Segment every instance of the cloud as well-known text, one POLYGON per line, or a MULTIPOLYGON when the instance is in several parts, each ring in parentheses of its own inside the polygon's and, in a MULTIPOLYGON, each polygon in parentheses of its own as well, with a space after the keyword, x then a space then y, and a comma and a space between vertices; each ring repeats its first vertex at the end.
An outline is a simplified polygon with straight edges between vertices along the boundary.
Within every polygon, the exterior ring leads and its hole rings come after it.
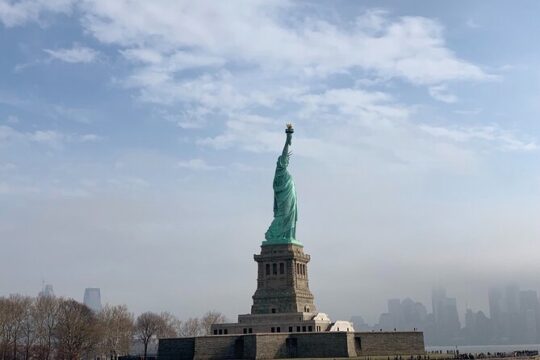
POLYGON ((0 145, 18 142, 25 142, 45 145, 57 149, 62 148, 67 143, 81 143, 98 141, 102 139, 100 136, 93 134, 69 134, 54 130, 39 130, 28 132, 20 131, 8 126, 0 125, 0 145))
POLYGON ((178 162, 177 165, 178 167, 193 170, 201 171, 205 171, 221 169, 223 167, 219 166, 214 166, 207 164, 205 160, 199 158, 195 158, 197 159, 183 160, 178 162))
POLYGON ((44 49, 45 52, 49 54, 52 59, 54 59, 70 63, 89 63, 94 62, 97 58, 99 54, 96 50, 86 47, 75 44, 72 48, 65 48, 53 50, 51 49, 44 49))
MULTIPOLYGON (((414 136, 418 130, 409 117, 415 107, 400 104, 387 92, 366 90, 366 84, 384 85, 399 80, 417 86, 426 86, 432 97, 445 102, 454 102, 458 99, 448 92, 445 84, 454 81, 484 81, 494 78, 479 66, 459 57, 446 45, 443 25, 435 20, 417 16, 395 16, 383 10, 368 10, 351 20, 325 16, 307 11, 303 5, 282 1, 250 1, 223 5, 208 1, 193 2, 143 2, 88 0, 78 6, 85 31, 104 44, 116 46, 119 52, 131 65, 127 76, 117 83, 139 93, 138 99, 156 105, 160 116, 184 129, 207 129, 218 121, 218 130, 197 140, 198 145, 222 149, 235 147, 254 152, 275 151, 282 138, 275 130, 276 119, 299 119, 307 133, 297 139, 311 145, 299 155, 314 156, 327 153, 326 148, 338 149, 352 159, 358 147, 368 147, 390 161, 403 161, 405 157, 423 153, 422 148, 429 145, 429 141, 412 146, 406 136, 414 136), (335 89, 331 77, 337 74, 347 74, 354 86, 335 89), (399 151, 399 145, 409 143, 404 151, 399 151)), ((65 51, 74 49, 49 50, 53 56, 78 59, 65 51)), ((446 158, 453 145, 448 144, 439 154, 446 158)), ((187 162, 184 167, 201 165, 187 162)))
POLYGON ((163 111, 159 112, 158 116, 170 122, 175 124, 179 127, 183 129, 200 129, 204 128, 207 124, 207 120, 210 115, 213 114, 213 111, 203 106, 194 106, 192 107, 187 107, 180 109, 175 113, 171 113, 167 111, 163 111))
POLYGON ((2 142, 6 142, 12 139, 19 137, 19 133, 12 128, 8 126, 0 126, 0 145, 2 142))
POLYGON ((21 137, 34 142, 44 144, 53 147, 60 147, 66 139, 65 135, 59 132, 51 130, 40 130, 30 133, 19 133, 21 137))
POLYGON ((19 122, 19 118, 17 116, 13 115, 9 115, 7 118, 6 122, 10 124, 15 124, 19 122))
MULTIPOLYGON (((36 117, 47 119, 67 121, 73 121, 78 123, 89 124, 93 122, 98 116, 100 110, 95 107, 74 107, 56 103, 52 103, 40 97, 31 96, 23 99, 11 93, 2 93, 0 90, 0 104, 5 104, 18 109, 20 111, 27 112, 36 117)), ((20 120, 16 115, 9 115, 5 121, 9 124, 17 124, 20 120)))
POLYGON ((469 18, 466 22, 466 26, 471 29, 477 29, 481 27, 476 21, 471 18, 469 18))
POLYGON ((41 21, 41 17, 45 14, 50 13, 62 13, 66 14, 71 13, 74 1, 72 0, 23 0, 19 1, 5 0, 0 0, 0 21, 7 27, 13 27, 21 25, 31 21, 41 21))
POLYGON ((5 182, 0 182, 0 195, 9 195, 30 194, 35 194, 39 192, 39 190, 35 187, 23 186, 14 184, 10 184, 5 182))
POLYGON ((429 93, 434 99, 447 103, 456 103, 458 100, 457 96, 454 95, 449 93, 446 85, 435 85, 437 86, 432 86, 428 88, 429 93))
MULTIPOLYGON (((537 149, 535 140, 527 140, 497 126, 487 127, 466 127, 455 129, 442 126, 437 127, 414 123, 415 108, 400 103, 387 93, 345 88, 331 89, 317 93, 308 91, 289 100, 297 106, 295 111, 281 117, 297 119, 298 130, 293 139, 293 150, 295 155, 310 158, 333 168, 360 169, 365 166, 384 172, 413 174, 436 170, 459 175, 474 173, 487 153, 499 151, 529 151, 537 149)), ((198 140, 196 144, 213 147, 218 150, 236 148, 255 153, 269 152, 278 153, 283 142, 283 134, 278 129, 275 118, 253 114, 235 113, 225 124, 225 130, 220 134, 198 140)))
POLYGON ((89 124, 93 122, 93 118, 96 117, 95 109, 85 108, 72 107, 56 104, 42 103, 44 104, 39 105, 52 117, 56 119, 60 119, 72 121, 85 124, 89 124))
POLYGON ((487 143, 501 150, 508 151, 533 151, 538 149, 536 142, 532 140, 524 140, 519 138, 511 132, 500 128, 496 126, 459 127, 455 128, 449 128, 437 126, 421 125, 419 129, 435 137, 447 139, 459 143, 487 143))
POLYGON ((377 73, 383 76, 403 78, 415 84, 427 84, 450 80, 482 80, 490 78, 481 68, 457 57, 445 45, 442 26, 436 21, 421 17, 391 17, 387 12, 373 11, 360 16, 353 22, 341 21, 301 15, 301 6, 282 1, 259 1, 239 2, 234 6, 207 1, 200 1, 195 4, 182 2, 139 2, 117 1, 113 7, 107 0, 92 0, 85 3, 83 24, 89 32, 102 42, 126 47, 123 53, 127 58, 137 62, 149 62, 154 65, 166 61, 169 73, 192 67, 215 66, 221 63, 232 64, 250 64, 264 68, 302 74, 306 76, 317 76, 360 69, 377 73), (180 49, 190 49, 190 54, 180 49))
POLYGON ((0 90, 0 103, 3 104, 10 105, 8 106, 21 107, 27 105, 27 101, 15 95, 11 92, 6 92, 2 90, 0 90))
POLYGON ((479 66, 457 56, 446 44, 443 25, 435 20, 417 16, 395 16, 382 10, 368 10, 351 20, 323 16, 309 12, 301 5, 283 1, 251 1, 225 5, 204 1, 188 4, 180 2, 115 2, 114 6, 104 0, 90 0, 83 5, 83 25, 87 32, 105 44, 117 46, 122 56, 133 65, 131 73, 119 83, 138 92, 140 101, 152 103, 162 109, 163 117, 184 129, 207 129, 217 123, 219 130, 196 140, 197 145, 220 149, 237 148, 253 152, 275 151, 281 142, 281 136, 276 130, 276 122, 286 122, 280 119, 298 119, 306 133, 297 140, 310 145, 300 151, 299 155, 334 160, 329 154, 340 153, 340 161, 357 161, 356 151, 360 148, 391 163, 415 162, 415 156, 422 159, 422 164, 471 163, 469 153, 449 142, 439 145, 439 151, 428 151, 438 139, 418 129, 410 117, 415 110, 414 106, 401 104, 387 92, 366 90, 373 84, 380 86, 402 81, 416 86, 427 87, 430 95, 440 101, 451 103, 457 101, 457 97, 447 92, 446 83, 458 81, 485 81, 495 78, 479 66), (355 86, 336 88, 331 79, 336 74, 346 74, 355 86), (413 138, 420 132, 426 141, 413 138))
POLYGON ((192 79, 177 80, 173 75, 166 72, 156 71, 152 68, 146 68, 136 72, 126 80, 125 86, 132 88, 137 88, 141 90, 140 97, 143 101, 151 102, 164 105, 183 104, 190 104, 197 107, 201 106, 209 109, 218 111, 221 109, 229 110, 243 108, 249 105, 253 105, 257 100, 254 95, 244 91, 238 87, 238 81, 230 72, 224 71, 213 74, 205 74, 192 79))
MULTIPOLYGON (((373 84, 380 86, 402 82, 426 88, 433 98, 448 103, 457 102, 457 96, 448 93, 447 84, 457 81, 485 81, 494 78, 480 66, 459 57, 446 44, 444 27, 439 21, 417 16, 394 16, 386 11, 370 10, 351 20, 306 12, 304 6, 283 1, 252 1, 224 5, 205 1, 195 3, 171 2, 141 2, 89 0, 79 5, 84 30, 103 43, 117 48, 120 55, 129 62, 128 75, 117 83, 137 92, 139 100, 152 103, 160 116, 184 129, 218 130, 204 133, 195 143, 217 149, 239 148, 251 152, 273 152, 281 145, 282 135, 276 129, 276 122, 282 123, 289 119, 297 119, 304 132, 295 140, 308 146, 300 147, 298 155, 331 161, 339 154, 339 161, 366 161, 370 155, 383 163, 433 165, 443 163, 457 164, 472 163, 470 153, 456 145, 454 141, 419 129, 411 117, 416 106, 402 104, 387 91, 366 89, 373 84), (332 78, 336 74, 348 76, 354 85, 336 88, 332 78), (365 154, 361 160, 356 156, 360 148, 365 154), (422 139, 415 138, 420 132, 422 139)), ((180 167, 202 170, 212 167, 199 158, 178 163, 180 167)), ((58 53, 70 49, 48 50, 58 53)))
POLYGON ((128 176, 124 176, 120 178, 113 178, 107 179, 107 183, 117 188, 132 189, 139 189, 143 187, 148 187, 149 185, 147 181, 143 179, 138 177, 128 176))
POLYGON ((0 172, 3 172, 15 169, 16 167, 16 165, 8 162, 9 163, 0 163, 0 172))
POLYGON ((153 66, 155 72, 177 72, 188 69, 210 67, 218 67, 225 64, 225 60, 219 57, 180 50, 167 53, 168 52, 160 53, 148 48, 132 48, 121 51, 121 52, 125 58, 136 63, 149 64, 153 66))
POLYGON ((95 142, 100 141, 103 139, 102 137, 95 134, 85 134, 83 135, 79 135, 78 138, 81 142, 95 142))
POLYGON ((238 113, 232 116, 225 124, 225 131, 217 136, 202 138, 197 141, 197 145, 209 146, 219 150, 230 148, 240 148, 246 151, 255 152, 264 152, 275 151, 280 145, 282 141, 282 135, 276 133, 273 119, 255 114, 238 113))
POLYGON ((475 108, 477 109, 468 109, 454 110, 453 112, 460 115, 477 115, 481 113, 483 109, 479 108, 475 108))
POLYGON ((340 89, 330 89, 321 93, 309 93, 299 96, 298 101, 304 107, 302 111, 304 117, 322 116, 333 117, 340 115, 344 116, 347 122, 352 123, 357 123, 360 121, 366 124, 377 122, 381 123, 388 119, 403 119, 408 117, 410 111, 407 107, 398 105, 389 94, 381 92, 366 91, 361 89, 345 88, 340 89))

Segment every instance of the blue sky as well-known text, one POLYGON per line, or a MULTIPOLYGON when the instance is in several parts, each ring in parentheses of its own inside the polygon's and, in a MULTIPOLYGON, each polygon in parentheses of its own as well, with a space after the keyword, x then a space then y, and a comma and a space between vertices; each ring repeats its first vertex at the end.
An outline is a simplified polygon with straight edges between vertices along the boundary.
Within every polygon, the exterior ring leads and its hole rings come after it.
POLYGON ((128 304, 134 311, 167 310, 187 318, 215 308, 231 316, 248 311, 256 273, 252 259, 272 218, 272 170, 284 139, 284 123, 295 124, 291 168, 299 194, 298 236, 312 256, 311 283, 319 308, 339 318, 359 314, 372 321, 384 310, 386 297, 412 297, 427 303, 432 285, 441 284, 473 308, 486 309, 488 285, 511 280, 538 290, 538 256, 539 167, 540 49, 534 43, 539 27, 535 17, 540 7, 537 1, 452 1, 338 1, 316 2, 260 1, 221 2, 68 0, 0 1, 0 242, 0 294, 38 292, 42 279, 54 284, 58 294, 80 298, 85 287, 101 287, 105 301, 128 304))

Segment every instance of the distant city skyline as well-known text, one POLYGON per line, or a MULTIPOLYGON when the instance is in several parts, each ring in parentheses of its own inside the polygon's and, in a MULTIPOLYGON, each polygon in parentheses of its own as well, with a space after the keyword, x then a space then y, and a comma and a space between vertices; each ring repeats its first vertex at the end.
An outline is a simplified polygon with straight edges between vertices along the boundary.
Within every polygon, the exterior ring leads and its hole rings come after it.
MULTIPOLYGON (((95 312, 101 311, 103 306, 101 299, 101 292, 100 288, 94 288, 90 287, 84 289, 84 295, 80 298, 73 298, 78 301, 79 301, 88 307, 95 312)), ((38 292, 37 296, 40 297, 44 296, 47 297, 52 297, 56 296, 52 284, 47 284, 43 283, 42 289, 38 292)), ((59 294, 60 297, 65 297, 65 295, 59 294)), ((24 294, 28 296, 34 296, 31 294, 24 294)))
MULTIPOLYGON (((377 331, 381 329, 386 331, 415 329, 425 331, 426 345, 500 345, 521 343, 526 344, 540 343, 540 302, 537 289, 523 289, 515 282, 489 287, 486 291, 486 296, 489 307, 472 309, 466 306, 461 313, 458 309, 458 304, 464 302, 454 297, 449 297, 445 287, 438 285, 431 288, 431 300, 428 306, 421 302, 408 297, 387 299, 386 304, 387 312, 379 314, 377 322, 368 323, 359 312, 349 315, 350 319, 354 324, 356 331, 377 331)), ((102 305, 100 288, 86 288, 82 297, 77 299, 96 312, 101 311, 102 305)), ((52 284, 44 284, 37 296, 55 296, 52 284)), ((129 304, 129 300, 123 303, 129 304)))
POLYGON ((448 297, 446 291, 443 287, 434 287, 432 293, 431 312, 427 310, 426 306, 409 298, 402 299, 388 299, 387 304, 388 312, 381 314, 378 323, 370 325, 359 314, 351 318, 356 330, 373 331, 385 331, 418 329, 424 331, 426 344, 431 345, 483 345, 490 344, 494 345, 513 344, 536 344, 540 342, 540 305, 537 290, 521 290, 518 284, 513 283, 503 286, 493 287, 488 290, 489 306, 488 311, 478 309, 474 310, 467 308, 463 316, 464 322, 460 321, 457 305, 457 299, 448 297))

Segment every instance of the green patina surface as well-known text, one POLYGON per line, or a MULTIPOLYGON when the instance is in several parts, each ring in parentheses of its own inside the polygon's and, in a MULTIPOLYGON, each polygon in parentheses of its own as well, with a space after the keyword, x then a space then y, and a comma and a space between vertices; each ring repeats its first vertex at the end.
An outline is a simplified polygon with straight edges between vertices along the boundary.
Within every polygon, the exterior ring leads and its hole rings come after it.
POLYGON ((287 169, 289 164, 290 157, 289 146, 291 147, 293 130, 292 127, 288 127, 286 131, 287 137, 283 151, 277 162, 273 184, 274 194, 274 218, 270 226, 265 234, 265 240, 262 245, 288 244, 290 243, 302 246, 300 242, 296 240, 297 204, 297 199, 294 181, 287 169))

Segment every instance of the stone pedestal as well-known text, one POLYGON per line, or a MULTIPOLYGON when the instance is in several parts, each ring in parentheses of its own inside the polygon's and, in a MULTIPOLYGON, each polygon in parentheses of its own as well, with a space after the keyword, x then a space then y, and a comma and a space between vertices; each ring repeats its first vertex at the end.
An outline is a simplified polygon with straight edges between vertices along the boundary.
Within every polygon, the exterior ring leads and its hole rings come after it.
POLYGON ((262 245, 260 255, 254 255, 254 259, 258 264, 258 272, 257 289, 253 296, 253 303, 250 314, 298 313, 316 313, 313 296, 309 289, 308 272, 307 265, 311 257, 303 252, 303 247, 295 244, 281 244, 279 245, 262 245))

